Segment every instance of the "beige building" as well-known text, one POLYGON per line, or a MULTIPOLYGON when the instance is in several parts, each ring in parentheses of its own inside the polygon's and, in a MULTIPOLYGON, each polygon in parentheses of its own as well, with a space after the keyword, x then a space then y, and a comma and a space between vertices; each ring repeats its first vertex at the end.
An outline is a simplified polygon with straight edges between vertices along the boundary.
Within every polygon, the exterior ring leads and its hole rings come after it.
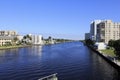
POLYGON ((15 31, 0 31, 0 36, 16 36, 17 34, 17 32, 15 31))
POLYGON ((7 44, 11 44, 13 39, 14 39, 14 37, 6 36, 0 36, 0 46, 2 46, 7 44))
POLYGON ((17 32, 15 31, 0 31, 0 46, 6 45, 7 44, 11 44, 13 40, 17 35, 17 32))
POLYGON ((110 20, 107 20, 103 21, 97 25, 97 41, 99 42, 103 42, 108 43, 110 39, 111 40, 116 40, 120 39, 120 23, 115 23, 110 20))

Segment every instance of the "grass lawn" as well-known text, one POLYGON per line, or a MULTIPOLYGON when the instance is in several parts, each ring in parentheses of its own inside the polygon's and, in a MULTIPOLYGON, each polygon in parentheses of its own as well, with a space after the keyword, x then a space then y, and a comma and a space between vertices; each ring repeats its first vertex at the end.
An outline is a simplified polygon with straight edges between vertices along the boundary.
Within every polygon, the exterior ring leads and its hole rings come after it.
MULTIPOLYGON (((112 57, 117 57, 114 53, 114 49, 106 49, 104 50, 100 50, 101 52, 112 57)), ((117 58, 118 62, 120 62, 120 58, 117 58)))
POLYGON ((107 49, 103 50, 99 50, 103 53, 111 56, 117 56, 114 54, 114 50, 112 49, 107 49))

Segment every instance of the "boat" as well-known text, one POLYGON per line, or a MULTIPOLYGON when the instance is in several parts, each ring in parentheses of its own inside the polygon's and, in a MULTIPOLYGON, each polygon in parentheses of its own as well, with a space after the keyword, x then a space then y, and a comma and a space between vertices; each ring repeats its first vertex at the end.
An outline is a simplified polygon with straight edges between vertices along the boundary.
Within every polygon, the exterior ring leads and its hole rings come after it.
POLYGON ((56 73, 54 74, 53 74, 43 77, 37 80, 58 80, 57 75, 56 77, 57 73, 56 73))

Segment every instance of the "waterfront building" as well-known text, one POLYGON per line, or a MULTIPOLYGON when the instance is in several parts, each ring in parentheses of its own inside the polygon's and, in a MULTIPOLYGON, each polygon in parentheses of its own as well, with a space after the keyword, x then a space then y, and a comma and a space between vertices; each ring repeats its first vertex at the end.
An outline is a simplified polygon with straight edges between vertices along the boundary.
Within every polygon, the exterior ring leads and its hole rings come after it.
POLYGON ((96 40, 97 38, 96 39, 97 35, 97 25, 101 22, 103 21, 101 20, 95 20, 91 22, 90 27, 90 39, 96 41, 98 40, 96 40))
POLYGON ((85 33, 85 40, 90 39, 90 33, 85 33))
POLYGON ((17 35, 16 38, 18 39, 17 42, 17 43, 21 43, 24 39, 22 38, 25 37, 21 35, 17 35))
POLYGON ((16 36, 17 34, 17 32, 15 31, 10 31, 12 30, 8 31, 0 31, 0 36, 16 36))
POLYGON ((14 38, 13 36, 0 36, 0 46, 7 45, 8 44, 12 44, 12 42, 14 38))
POLYGON ((109 40, 116 40, 120 39, 120 23, 113 22, 110 20, 105 20, 107 21, 103 21, 97 25, 97 38, 98 42, 104 42, 108 44, 109 40))
POLYGON ((21 41, 22 41, 23 37, 22 35, 17 35, 18 40, 21 41))
POLYGON ((107 49, 105 48, 107 47, 106 44, 104 42, 97 42, 95 43, 96 49, 101 50, 107 49))
POLYGON ((40 45, 43 44, 42 37, 42 35, 31 35, 32 40, 32 44, 36 45, 40 45))
POLYGON ((12 42, 17 35, 17 32, 15 31, 0 31, 0 46, 11 44, 12 44, 12 42))

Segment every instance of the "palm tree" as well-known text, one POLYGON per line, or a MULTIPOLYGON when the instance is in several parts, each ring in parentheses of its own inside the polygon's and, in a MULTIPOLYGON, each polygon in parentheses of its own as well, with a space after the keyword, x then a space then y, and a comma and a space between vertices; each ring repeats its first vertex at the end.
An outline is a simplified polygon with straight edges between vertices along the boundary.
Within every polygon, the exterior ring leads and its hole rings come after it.
POLYGON ((48 40, 51 40, 53 38, 50 36, 49 35, 48 40))
POLYGON ((26 39, 27 38, 30 40, 32 40, 32 37, 28 35, 26 35, 26 39))
POLYGON ((23 38, 22 42, 25 44, 31 44, 32 37, 29 35, 25 35, 23 38))
POLYGON ((16 42, 20 39, 16 38, 18 37, 14 37, 13 41, 16 42))
POLYGON ((17 43, 19 39, 16 37, 14 37, 12 41, 12 45, 16 45, 16 43, 17 43))

